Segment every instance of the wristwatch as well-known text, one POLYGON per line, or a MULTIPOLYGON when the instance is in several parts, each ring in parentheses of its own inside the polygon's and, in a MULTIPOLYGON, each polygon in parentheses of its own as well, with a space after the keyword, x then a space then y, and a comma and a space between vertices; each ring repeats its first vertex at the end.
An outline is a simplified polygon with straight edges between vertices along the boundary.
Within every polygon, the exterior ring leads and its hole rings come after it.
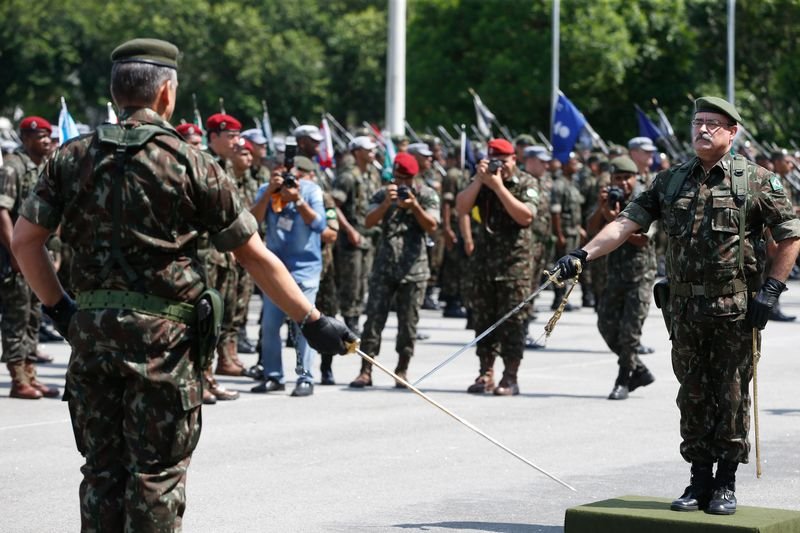
POLYGON ((299 198, 299 199, 295 201, 295 206, 299 208, 300 207, 305 204, 305 201, 301 198, 299 198))

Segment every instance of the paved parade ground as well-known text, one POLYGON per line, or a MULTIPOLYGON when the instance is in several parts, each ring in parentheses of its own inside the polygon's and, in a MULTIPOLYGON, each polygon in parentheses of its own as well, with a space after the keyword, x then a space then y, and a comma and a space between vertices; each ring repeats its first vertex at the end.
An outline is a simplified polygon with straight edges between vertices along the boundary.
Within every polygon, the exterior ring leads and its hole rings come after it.
MULTIPOLYGON (((243 393, 240 400, 203 407, 203 433, 189 470, 184 532, 303 532, 404 531, 562 532, 566 508, 622 495, 677 498, 688 482, 688 466, 679 455, 677 383, 672 373, 666 329, 654 305, 644 328, 643 342, 657 351, 644 357, 657 382, 616 403, 606 399, 617 373, 616 359, 606 348, 596 328, 596 316, 590 308, 563 315, 545 351, 527 351, 520 370, 519 397, 473 396, 463 392, 477 375, 478 365, 473 348, 420 385, 430 396, 520 454, 578 489, 576 493, 564 488, 467 429, 409 391, 395 390, 393 380, 375 368, 373 388, 349 391, 346 384, 356 376, 360 364, 357 356, 339 357, 333 362, 337 386, 317 386, 311 398, 291 398, 292 380, 284 393, 250 394, 253 382, 246 378, 224 378, 219 381, 243 393)), ((62 532, 79 530, 78 489, 82 459, 75 448, 65 403, 54 400, 25 401, 8 399, 9 377, 3 368, 0 386, 0 503, 3 532, 62 532)), ((737 482, 738 504, 800 510, 800 398, 798 394, 800 322, 767 324, 759 379, 762 479, 755 479, 755 447, 749 465, 740 466, 737 482)), ((422 311, 420 329, 432 337, 419 343, 409 373, 412 382, 472 338, 463 319, 443 319, 440 312, 422 311)), ((48 384, 62 386, 69 348, 64 343, 43 346, 56 360, 38 371, 48 384)), ((379 361, 394 369, 396 321, 391 315, 379 361)), ((800 316, 800 282, 792 282, 781 299, 784 313, 800 316)), ((548 317, 552 292, 537 301, 538 318, 530 328, 538 337, 548 317)), ((283 351, 287 375, 293 376, 294 350, 283 351)), ((250 335, 256 335, 255 314, 261 306, 252 301, 250 335)), ((244 355, 247 366, 255 361, 255 355, 244 355)), ((577 291, 570 301, 581 302, 577 291)))

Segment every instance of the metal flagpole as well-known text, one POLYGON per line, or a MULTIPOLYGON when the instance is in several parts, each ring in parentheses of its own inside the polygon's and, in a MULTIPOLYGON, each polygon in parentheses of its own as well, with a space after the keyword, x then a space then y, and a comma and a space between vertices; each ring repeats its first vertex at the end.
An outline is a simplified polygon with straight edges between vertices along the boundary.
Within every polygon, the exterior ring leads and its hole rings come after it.
POLYGON ((734 74, 735 42, 735 10, 736 0, 728 0, 728 15, 727 44, 728 48, 727 53, 727 99, 731 104, 735 104, 734 74))

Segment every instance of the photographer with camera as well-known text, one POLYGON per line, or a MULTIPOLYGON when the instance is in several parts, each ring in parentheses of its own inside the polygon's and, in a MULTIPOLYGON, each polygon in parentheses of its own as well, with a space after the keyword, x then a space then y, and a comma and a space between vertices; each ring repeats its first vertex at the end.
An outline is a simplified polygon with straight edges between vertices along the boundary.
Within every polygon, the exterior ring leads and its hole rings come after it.
MULTIPOLYGON (((309 301, 315 302, 322 270, 321 234, 327 227, 322 190, 313 180, 315 166, 311 160, 303 156, 294 156, 295 146, 291 137, 287 141, 284 167, 277 168, 269 182, 260 188, 251 211, 259 222, 267 220, 266 245, 284 264, 309 301)), ((280 329, 286 314, 265 296, 263 300, 262 319, 262 348, 259 360, 263 368, 263 379, 260 384, 252 388, 251 392, 260 393, 285 390, 280 329)), ((309 396, 313 394, 313 378, 311 370, 316 353, 308 344, 299 327, 292 323, 295 330, 297 357, 297 380, 292 396, 309 396)))
MULTIPOLYGON (((455 198, 458 215, 468 214, 477 206, 480 218, 478 237, 481 245, 475 249, 477 270, 474 274, 473 310, 477 334, 481 333, 530 294, 533 264, 534 235, 531 225, 537 215, 541 191, 537 180, 518 169, 513 145, 505 139, 492 139, 488 144, 489 160, 481 160, 471 183, 455 198)), ((518 395, 517 374, 524 351, 528 310, 522 309, 500 325, 494 332, 478 342, 476 351, 480 361, 480 375, 466 391, 472 393, 492 392, 496 395, 518 395), (502 356, 505 366, 502 379, 496 388, 493 379, 494 360, 502 356)))
MULTIPOLYGON (((640 359, 638 353, 643 324, 648 314, 656 267, 654 241, 651 235, 640 231, 630 235, 622 245, 607 256, 607 285, 598 303, 598 328, 610 350, 618 356, 619 372, 608 400, 624 400, 636 388, 648 385, 655 379, 640 359)), ((642 191, 643 187, 638 180, 639 172, 636 163, 628 156, 620 156, 610 161, 611 185, 600 192, 597 208, 587 221, 587 230, 593 235, 609 222, 615 220, 624 207, 642 191)))
MULTIPOLYGON (((373 358, 380 354, 381 337, 393 298, 395 300, 398 325, 396 347, 399 357, 395 373, 405 379, 410 360, 413 355, 420 307, 424 296, 425 286, 430 274, 426 250, 426 236, 434 233, 440 221, 440 201, 435 191, 418 179, 419 165, 413 156, 407 153, 400 153, 395 157, 393 169, 393 181, 375 193, 371 200, 365 219, 365 227, 369 228, 380 225, 382 231, 377 247, 369 283, 365 322, 361 342, 361 349, 373 358)), ((363 388, 372 385, 372 365, 363 360, 359 375, 349 384, 353 388, 363 388)), ((396 387, 404 386, 397 381, 396 387)))

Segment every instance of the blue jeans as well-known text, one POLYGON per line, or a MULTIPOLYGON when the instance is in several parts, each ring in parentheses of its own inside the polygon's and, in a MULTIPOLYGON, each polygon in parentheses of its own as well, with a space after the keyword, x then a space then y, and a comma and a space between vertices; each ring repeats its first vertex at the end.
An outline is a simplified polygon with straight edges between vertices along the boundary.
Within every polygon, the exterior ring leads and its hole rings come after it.
MULTIPOLYGON (((262 313, 262 349, 260 360, 263 367, 265 377, 283 383, 285 382, 282 360, 282 345, 280 335, 280 329, 286 317, 285 313, 264 295, 262 313)), ((295 370, 298 377, 297 382, 304 381, 313 382, 313 377, 311 372, 316 351, 308 345, 297 324, 292 321, 291 326, 295 331, 295 338, 297 358, 298 363, 295 370)), ((318 282, 300 282, 299 286, 308 300, 314 303, 318 290, 318 282)))

